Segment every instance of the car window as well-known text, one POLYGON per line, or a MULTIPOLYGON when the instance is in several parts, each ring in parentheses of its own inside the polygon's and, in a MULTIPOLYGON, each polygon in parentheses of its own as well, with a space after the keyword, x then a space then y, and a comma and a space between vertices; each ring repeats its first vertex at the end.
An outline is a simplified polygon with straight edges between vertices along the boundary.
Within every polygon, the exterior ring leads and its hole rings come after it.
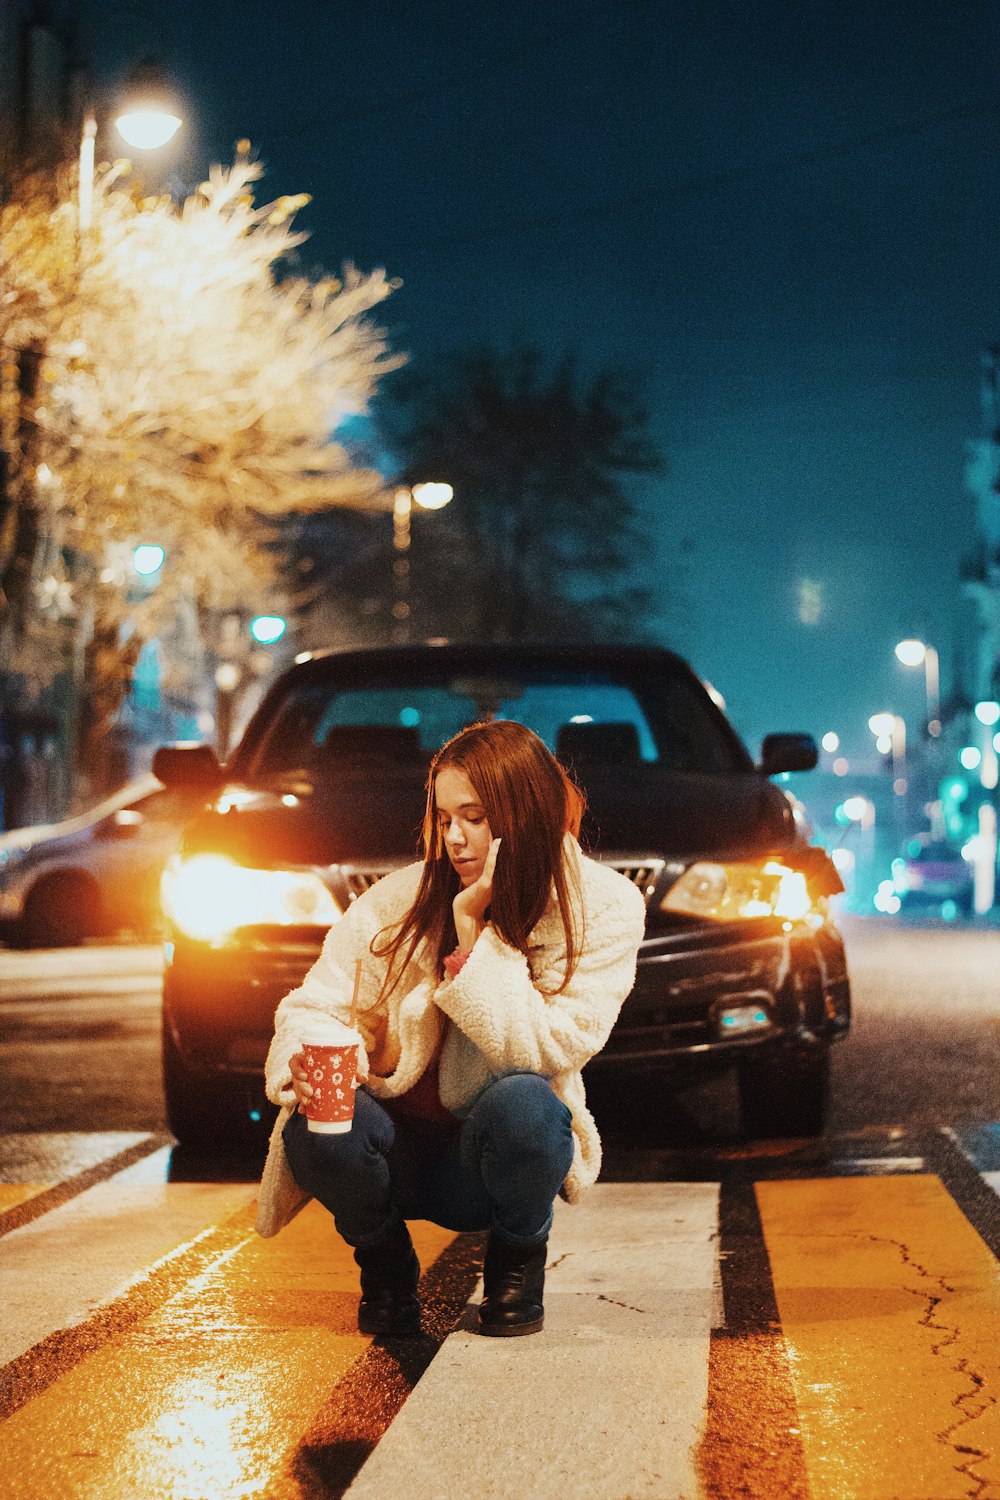
POLYGON ((286 697, 273 704, 265 720, 251 726, 239 773, 269 775, 295 769, 317 769, 362 747, 389 760, 428 759, 444 742, 468 724, 490 717, 514 719, 534 729, 554 753, 580 767, 656 766, 674 771, 720 773, 750 770, 750 763, 738 740, 700 685, 682 673, 616 674, 554 667, 518 668, 516 682, 508 676, 466 678, 446 668, 409 683, 375 670, 364 683, 291 679, 286 697))
POLYGON ((945 842, 935 842, 910 848, 910 858, 916 862, 945 862, 959 860, 963 857, 959 849, 945 842))
MULTIPOLYGON (((560 742, 572 744, 574 737, 565 733, 567 726, 581 726, 575 738, 578 746, 585 745, 589 733, 588 725, 628 725, 634 729, 639 759, 650 764, 660 759, 660 751, 640 702, 630 688, 614 683, 581 682, 566 684, 556 682, 542 685, 527 685, 519 698, 501 702, 499 717, 513 719, 534 729, 554 753, 561 749, 560 742)), ((631 737, 621 736, 622 742, 628 744, 631 737)), ((599 736, 594 732, 591 737, 599 744, 599 736)))
POLYGON ((400 688, 385 687, 342 691, 328 698, 312 736, 313 743, 321 745, 328 741, 331 729, 354 725, 399 726, 416 730, 421 750, 431 753, 476 717, 476 705, 472 699, 449 691, 445 686, 413 686, 400 688))

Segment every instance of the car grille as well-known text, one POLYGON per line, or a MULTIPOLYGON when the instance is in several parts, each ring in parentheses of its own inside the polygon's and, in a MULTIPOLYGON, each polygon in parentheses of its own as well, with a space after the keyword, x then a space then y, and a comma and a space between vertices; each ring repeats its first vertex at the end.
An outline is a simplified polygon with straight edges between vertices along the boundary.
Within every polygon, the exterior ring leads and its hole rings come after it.
MULTIPOLYGON (((666 863, 665 859, 651 858, 606 858, 600 862, 622 874, 647 897, 651 895, 666 863)), ((393 863, 375 866, 340 864, 336 868, 345 883, 350 900, 355 901, 387 874, 401 865, 393 863)))
POLYGON ((648 898, 652 893, 658 879, 664 868, 666 861, 662 859, 630 860, 626 859, 609 858, 600 860, 600 862, 622 874, 648 898))
POLYGON ((389 864, 373 867, 341 864, 337 868, 345 883, 350 900, 355 901, 382 878, 401 865, 389 864))

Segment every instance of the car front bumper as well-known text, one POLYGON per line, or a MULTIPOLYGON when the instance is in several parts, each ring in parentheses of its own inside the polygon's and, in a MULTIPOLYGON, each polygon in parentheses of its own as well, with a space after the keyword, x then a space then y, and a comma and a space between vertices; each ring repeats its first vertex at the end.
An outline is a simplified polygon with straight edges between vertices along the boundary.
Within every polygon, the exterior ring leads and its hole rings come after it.
MULTIPOLYGON (((842 940, 832 922, 815 929, 799 923, 786 933, 774 922, 687 929, 646 938, 640 948, 635 985, 603 1050, 587 1065, 590 1070, 615 1064, 654 1069, 675 1062, 728 1062, 747 1049, 791 1040, 822 1045, 848 1032, 851 1002, 842 940), (736 1011, 755 1013, 753 1028, 733 1033, 725 1019, 736 1011)), ((282 998, 299 985, 320 952, 322 934, 313 929, 243 933, 239 941, 219 948, 188 942, 169 942, 164 989, 164 1016, 179 1052, 192 1067, 231 1074, 260 1075, 273 1032, 274 1011, 282 998)))
POLYGON ((776 923, 735 924, 645 939, 640 949, 635 984, 604 1049, 588 1065, 589 1070, 621 1064, 657 1068, 669 1063, 730 1061, 744 1051, 790 1041, 805 1045, 824 1045, 846 1035, 851 1021, 851 998, 842 938, 831 922, 818 928, 796 923, 790 931, 775 930, 776 923))

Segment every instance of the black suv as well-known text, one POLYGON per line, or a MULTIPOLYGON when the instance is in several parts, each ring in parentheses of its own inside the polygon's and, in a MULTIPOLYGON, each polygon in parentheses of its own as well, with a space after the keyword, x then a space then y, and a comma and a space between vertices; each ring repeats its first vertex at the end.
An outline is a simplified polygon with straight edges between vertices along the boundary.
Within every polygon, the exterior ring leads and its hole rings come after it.
POLYGON ((270 688, 224 769, 206 746, 162 747, 153 768, 167 786, 203 787, 207 797, 164 875, 163 900, 168 932, 163 1011, 163 1066, 169 1122, 181 1143, 194 1147, 217 1144, 238 1129, 265 1130, 274 1112, 263 1095, 262 1072, 277 1002, 300 981, 319 952, 325 931, 381 874, 416 859, 429 760, 439 746, 466 724, 498 716, 529 724, 571 770, 589 798, 581 842, 594 856, 624 873, 644 892, 649 917, 635 984, 605 1049, 588 1068, 677 1072, 736 1064, 744 1126, 752 1136, 813 1135, 823 1130, 828 1094, 830 1044, 849 1030, 850 996, 843 944, 826 902, 842 885, 825 851, 812 845, 794 800, 768 779, 775 773, 812 768, 818 752, 809 735, 769 735, 755 764, 709 691, 681 658, 657 648, 441 644, 323 653, 303 657, 270 688))

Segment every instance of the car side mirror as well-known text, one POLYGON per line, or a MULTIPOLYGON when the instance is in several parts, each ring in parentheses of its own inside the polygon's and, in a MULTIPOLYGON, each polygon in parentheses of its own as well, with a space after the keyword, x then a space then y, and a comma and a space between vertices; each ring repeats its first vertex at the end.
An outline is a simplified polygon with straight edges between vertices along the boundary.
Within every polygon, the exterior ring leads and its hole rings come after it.
POLYGON ((766 736, 762 742, 760 762, 758 769, 768 776, 782 772, 802 771, 814 769, 818 763, 819 753, 817 744, 812 735, 800 733, 774 733, 766 736))
POLYGON ((165 786, 209 790, 219 787, 224 781, 224 774, 214 751, 209 745, 182 743, 168 746, 161 746, 155 751, 152 764, 153 772, 165 786))

